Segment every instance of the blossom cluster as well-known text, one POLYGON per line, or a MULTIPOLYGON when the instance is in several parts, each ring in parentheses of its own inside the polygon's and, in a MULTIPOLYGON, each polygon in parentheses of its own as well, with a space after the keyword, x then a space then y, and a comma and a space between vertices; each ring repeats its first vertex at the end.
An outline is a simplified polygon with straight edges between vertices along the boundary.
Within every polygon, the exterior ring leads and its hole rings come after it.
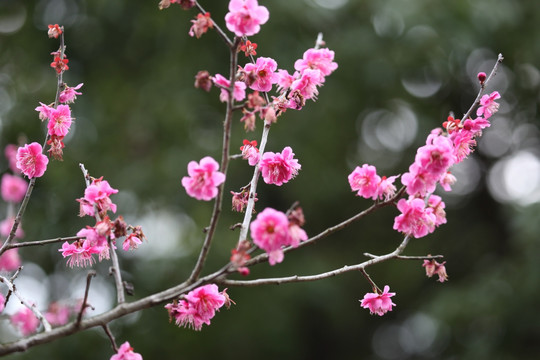
POLYGON ((144 234, 139 226, 134 227, 126 224, 121 216, 112 222, 108 215, 109 210, 115 214, 117 207, 110 198, 111 195, 115 194, 119 191, 111 187, 109 183, 101 177, 97 179, 93 179, 91 184, 85 189, 84 197, 77 199, 80 205, 80 216, 86 216, 96 217, 96 223, 94 227, 87 226, 79 231, 77 235, 80 239, 72 243, 64 242, 60 251, 70 267, 76 266, 83 267, 90 266, 95 262, 94 255, 98 256, 99 261, 110 258, 110 245, 114 246, 117 239, 125 236, 122 247, 125 251, 137 249, 145 238, 144 234), (108 244, 111 239, 111 245, 108 244))
POLYGON ((217 285, 213 284, 207 284, 190 291, 182 300, 167 304, 165 307, 168 311, 170 320, 175 319, 175 325, 192 328, 198 331, 202 329, 203 324, 210 325, 210 320, 214 317, 216 312, 224 305, 229 306, 230 300, 225 291, 219 292, 217 285))
POLYGON ((302 210, 298 207, 288 215, 275 209, 269 208, 264 209, 250 225, 251 236, 255 245, 267 252, 269 257, 269 264, 274 265, 283 261, 284 258, 283 247, 287 246, 298 247, 300 242, 308 239, 306 232, 300 227, 304 225, 304 218, 302 210))

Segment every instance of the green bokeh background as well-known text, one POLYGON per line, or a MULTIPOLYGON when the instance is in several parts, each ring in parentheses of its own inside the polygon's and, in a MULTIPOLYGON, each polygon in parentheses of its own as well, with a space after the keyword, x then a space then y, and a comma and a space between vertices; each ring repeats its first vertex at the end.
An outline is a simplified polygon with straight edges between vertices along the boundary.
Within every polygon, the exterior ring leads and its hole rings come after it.
MULTIPOLYGON (((270 10, 270 20, 252 40, 258 44, 258 55, 271 57, 292 73, 294 61, 313 45, 318 32, 323 32, 327 46, 335 52, 339 68, 327 79, 316 102, 310 102, 301 112, 287 111, 272 128, 267 150, 278 151, 290 145, 303 167, 297 179, 279 188, 260 183, 257 210, 270 206, 284 211, 297 199, 305 210, 307 234, 314 235, 370 206, 369 201, 353 196, 346 180, 353 168, 368 161, 388 176, 405 172, 431 129, 440 125, 452 110, 458 117, 467 110, 477 93, 476 72, 490 70, 499 52, 505 55, 504 65, 488 90, 502 91, 501 110, 489 131, 497 135, 468 160, 472 165, 456 172, 459 181, 470 184, 455 195, 446 194, 448 223, 427 237, 412 241, 406 251, 409 255, 444 254, 450 279, 444 285, 425 277, 420 261, 391 261, 368 269, 380 288, 387 283, 395 293, 395 310, 382 317, 372 316, 357 303, 370 288, 361 274, 351 273, 313 283, 253 288, 231 288, 228 292, 237 305, 222 311, 199 333, 168 324, 166 311, 159 306, 110 324, 119 343, 128 340, 145 359, 255 358, 260 359, 535 359, 540 353, 540 313, 539 216, 537 167, 525 167, 505 180, 507 185, 525 184, 523 191, 533 201, 501 196, 499 188, 486 186, 486 180, 500 162, 524 151, 540 156, 538 125, 540 2, 523 0, 388 0, 333 0, 259 1, 270 10), (382 111, 387 116, 369 124, 366 119, 382 111), (378 133, 386 129, 390 138, 378 133)), ((23 223, 27 241, 72 235, 90 222, 77 216, 78 204, 73 200, 82 196, 85 187, 78 164, 82 162, 94 177, 104 176, 120 192, 114 200, 129 223, 143 220, 150 241, 139 249, 140 255, 120 254, 125 278, 134 284, 137 298, 179 283, 188 276, 197 256, 213 205, 189 198, 180 184, 188 162, 209 155, 219 160, 224 107, 215 88, 208 94, 193 87, 194 75, 203 68, 212 74, 228 72, 228 50, 213 31, 197 40, 186 35, 195 11, 182 11, 177 5, 159 12, 156 1, 46 0, 27 2, 0 0, 0 145, 18 142, 20 138, 41 142, 45 133, 34 109, 40 102, 53 102, 56 82, 49 53, 56 50, 59 42, 46 37, 46 24, 64 24, 70 69, 63 79, 72 86, 84 81, 83 94, 72 107, 75 125, 67 140, 63 162, 52 161, 44 177, 38 180, 23 223), (153 253, 151 246, 167 250, 153 253)), ((315 274, 366 260, 364 252, 380 254, 392 251, 402 239, 391 227, 398 210, 386 208, 309 248, 287 254, 283 263, 273 267, 263 264, 253 268, 249 278, 315 274)), ((113 354, 102 329, 93 329, 11 356, 15 359, 107 359, 113 354)), ((36 264, 55 278, 49 282, 49 301, 69 296, 74 283, 83 283, 86 270, 66 268, 57 246, 21 249, 23 264, 36 264)), ((227 229, 243 217, 228 211, 229 192, 249 183, 251 169, 241 160, 232 162, 226 185, 225 208, 205 272, 211 272, 227 261, 238 235, 227 229)), ((244 138, 260 139, 261 122, 254 133, 246 135, 237 115, 233 124, 232 147, 236 151, 244 138)), ((228 1, 205 1, 201 3, 223 27, 228 1)), ((97 265, 98 276, 106 285, 103 296, 112 297, 106 264, 97 265)), ((8 338, 9 325, 3 317, 0 336, 8 338)), ((2 158, 1 169, 7 171, 6 161, 2 158)))

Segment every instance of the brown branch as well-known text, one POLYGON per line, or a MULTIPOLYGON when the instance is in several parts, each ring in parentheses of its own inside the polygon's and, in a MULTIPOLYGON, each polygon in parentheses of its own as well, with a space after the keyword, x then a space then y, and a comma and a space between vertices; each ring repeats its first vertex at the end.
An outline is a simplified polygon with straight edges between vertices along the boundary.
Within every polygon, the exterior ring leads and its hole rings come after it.
MULTIPOLYGON (((290 247, 283 248, 284 253, 310 245, 317 241, 335 233, 345 228, 380 208, 393 204, 396 200, 402 196, 405 190, 404 186, 391 198, 382 202, 377 202, 367 209, 334 226, 330 227, 318 234, 300 243, 296 248, 290 247)), ((249 266, 263 262, 268 260, 268 254, 263 253, 247 261, 244 266, 249 266)))
POLYGON ((87 302, 92 277, 96 276, 96 271, 92 270, 93 271, 89 271, 87 275, 86 286, 82 304, 81 303, 81 308, 78 314, 76 322, 76 326, 79 326, 81 322, 83 314, 86 308, 89 306, 87 302))
POLYGON ((45 332, 51 332, 51 325, 47 320, 36 307, 35 305, 30 303, 17 291, 15 286, 13 282, 6 278, 0 275, 0 282, 4 283, 8 288, 8 290, 18 298, 22 305, 23 305, 32 311, 36 317, 43 325, 45 332))
POLYGON ((70 237, 62 237, 50 239, 35 241, 17 243, 13 243, 6 246, 6 250, 12 249, 13 248, 17 248, 33 246, 41 246, 50 244, 55 243, 69 241, 73 241, 78 240, 83 238, 79 236, 72 236, 70 237))
MULTIPOLYGON (((229 88, 225 119, 223 125, 224 129, 223 136, 223 140, 221 163, 220 170, 227 179, 228 166, 230 158, 230 140, 231 134, 234 103, 234 98, 233 94, 236 76, 237 56, 237 48, 239 44, 239 39, 235 37, 235 41, 230 50, 230 59, 229 76, 230 86, 229 88)), ((188 280, 188 284, 197 280, 203 268, 210 249, 213 238, 219 219, 222 207, 225 182, 218 187, 218 192, 211 217, 210 224, 206 229, 206 235, 197 261, 188 280)))
POLYGON ((347 265, 337 269, 330 271, 314 275, 300 276, 297 275, 285 277, 267 278, 252 280, 235 280, 221 279, 215 283, 217 283, 223 286, 236 286, 251 287, 263 285, 278 285, 287 283, 308 282, 320 280, 339 275, 353 271, 361 271, 370 266, 395 258, 401 254, 406 247, 411 237, 406 236, 398 247, 392 252, 366 261, 355 265, 349 266, 347 265))

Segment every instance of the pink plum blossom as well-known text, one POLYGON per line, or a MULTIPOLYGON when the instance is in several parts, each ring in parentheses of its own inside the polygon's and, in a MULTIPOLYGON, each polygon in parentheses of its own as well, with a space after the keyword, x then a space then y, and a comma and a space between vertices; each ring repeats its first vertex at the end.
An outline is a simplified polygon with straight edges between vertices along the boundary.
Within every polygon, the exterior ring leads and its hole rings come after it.
POLYGON ((207 32, 209 28, 213 28, 213 24, 214 25, 209 12, 204 13, 206 14, 198 13, 195 20, 191 20, 192 24, 193 24, 190 29, 188 33, 191 37, 196 36, 196 38, 200 38, 203 34, 207 32))
POLYGON ((464 121, 462 128, 465 130, 472 132, 474 136, 481 135, 481 132, 483 129, 491 126, 491 124, 486 118, 480 117, 475 118, 477 119, 470 119, 470 118, 464 121))
POLYGON ((289 220, 285 214, 271 208, 265 208, 250 225, 251 235, 255 244, 268 253, 270 266, 282 262, 284 256, 282 247, 290 244, 289 225, 289 220))
POLYGON ((68 105, 59 105, 57 108, 52 110, 49 115, 48 130, 48 135, 62 137, 66 136, 69 130, 72 123, 71 111, 68 105))
POLYGON ((38 319, 32 311, 29 308, 25 307, 10 317, 10 320, 13 326, 14 326, 20 330, 23 336, 28 336, 36 331, 40 323, 38 319))
POLYGON ((271 58, 263 57, 258 57, 255 64, 249 63, 245 65, 244 70, 248 73, 247 78, 249 79, 253 78, 254 81, 247 85, 253 90, 267 92, 271 90, 273 84, 278 81, 278 76, 275 72, 277 69, 277 64, 275 60, 271 58))
POLYGON ((243 143, 243 145, 239 148, 242 152, 242 157, 243 159, 247 159, 250 166, 254 166, 259 162, 260 156, 259 150, 257 147, 257 142, 256 140, 250 141, 244 138, 243 143))
POLYGON ((77 91, 78 90, 83 86, 83 83, 81 83, 74 87, 70 87, 65 84, 64 86, 64 90, 59 94, 59 102, 64 104, 68 104, 72 103, 76 100, 77 96, 78 95, 82 95, 82 93, 77 91))
POLYGON ((94 254, 98 254, 103 250, 91 245, 88 241, 76 241, 70 245, 67 241, 63 243, 61 250, 59 250, 64 258, 68 258, 67 263, 70 267, 76 266, 81 267, 91 266, 95 261, 93 257, 94 254))
POLYGON ((41 177, 45 172, 49 161, 47 157, 42 154, 42 147, 38 142, 34 142, 30 144, 26 144, 24 147, 19 147, 16 157, 17 161, 16 165, 19 170, 25 175, 29 178, 34 178, 41 177))
MULTIPOLYGON (((230 85, 230 81, 220 74, 216 74, 213 78, 214 83, 222 86, 220 94, 220 102, 228 102, 228 91, 225 89, 228 89, 230 85)), ((233 96, 236 101, 241 101, 245 99, 245 94, 246 84, 241 81, 236 81, 234 85, 233 96)))
POLYGON ((128 341, 125 341, 120 347, 117 352, 117 353, 112 356, 111 356, 110 360, 143 360, 143 356, 138 353, 134 353, 133 349, 128 341))
POLYGON ((264 182, 268 184, 273 184, 280 186, 289 181, 296 176, 301 167, 297 159, 293 159, 295 155, 290 147, 285 147, 281 153, 265 152, 262 156, 260 162, 260 167, 264 182))
POLYGON ((118 193, 118 190, 111 187, 109 183, 101 177, 93 180, 91 185, 86 188, 84 193, 84 197, 76 200, 80 203, 80 216, 86 215, 91 216, 95 216, 95 210, 100 214, 103 214, 110 210, 115 214, 117 207, 110 199, 110 195, 118 193), (97 209, 94 208, 95 205, 97 209))
POLYGON ((454 148, 455 164, 459 163, 465 159, 473 150, 476 145, 476 140, 474 139, 475 133, 461 128, 461 131, 456 131, 449 136, 453 143, 454 148))
POLYGON ((324 77, 330 75, 333 71, 337 69, 338 65, 334 60, 334 51, 330 50, 326 48, 320 49, 309 49, 304 52, 303 57, 295 62, 294 66, 296 71, 302 72, 308 69, 315 69, 320 71, 320 76, 322 76, 321 82, 324 82, 324 77))
MULTIPOLYGON (((15 217, 8 217, 0 222, 0 235, 7 238, 9 236, 14 223, 15 217)), ((20 222, 15 233, 15 238, 19 238, 19 239, 24 237, 24 230, 23 232, 21 224, 20 222)))
POLYGON ((370 314, 376 314, 380 316, 384 315, 387 311, 392 311, 392 306, 396 306, 395 305, 390 298, 396 294, 389 292, 389 286, 385 285, 382 293, 367 293, 361 301, 361 307, 370 309, 370 314))
POLYGON ((492 115, 498 111, 499 107, 499 103, 494 101, 501 98, 499 92, 495 91, 488 95, 483 95, 480 101, 480 105, 477 111, 477 116, 482 116, 486 119, 489 119, 492 115))
POLYGON ((28 184, 25 180, 18 176, 11 175, 6 173, 2 177, 0 186, 2 198, 7 202, 18 203, 22 201, 25 195, 27 190, 28 184))
POLYGON ((42 122, 43 121, 50 118, 52 111, 56 110, 52 107, 48 105, 44 104, 40 102, 40 106, 36 107, 35 110, 39 112, 39 118, 42 122))
POLYGON ((0 271, 14 271, 18 269, 21 265, 21 261, 20 257, 18 253, 18 248, 14 248, 4 252, 0 257, 0 271))
POLYGON ((371 165, 365 164, 361 167, 356 167, 350 175, 349 173, 348 180, 352 191, 357 191, 357 195, 366 198, 372 198, 374 201, 378 196, 378 186, 381 181, 381 177, 376 174, 376 168, 371 165))
POLYGON ((235 33, 236 36, 250 36, 260 32, 260 26, 268 21, 269 17, 269 13, 266 7, 262 6, 259 6, 257 0, 231 0, 228 7, 229 11, 225 17, 226 25, 229 30, 235 33))
POLYGON ((451 191, 451 187, 457 180, 455 176, 449 172, 447 172, 447 173, 443 175, 439 181, 439 182, 444 190, 447 191, 451 191))
POLYGON ((437 178, 447 170, 454 162, 453 146, 452 142, 448 137, 432 133, 428 137, 426 145, 419 148, 416 154, 415 161, 417 164, 437 178))
POLYGON ((394 223, 394 229, 408 235, 418 238, 422 237, 434 231, 436 222, 437 220, 432 208, 426 207, 423 199, 417 198, 409 198, 408 200, 402 199, 398 202, 397 207, 401 214, 396 217, 394 223))
POLYGON ((379 199, 383 199, 383 197, 386 202, 387 201, 395 195, 396 189, 397 191, 395 184, 394 186, 394 182, 398 176, 391 176, 387 178, 386 176, 383 176, 377 187, 377 198, 379 199))
POLYGON ((7 160, 8 160, 9 166, 13 173, 18 174, 22 173, 21 172, 17 167, 16 162, 17 164, 17 157, 16 159, 18 148, 16 145, 12 144, 8 144, 5 148, 4 153, 7 160))
POLYGON ((433 213, 435 216, 435 226, 437 227, 447 222, 446 217, 446 213, 444 209, 445 208, 445 204, 440 196, 432 194, 429 198, 428 201, 428 207, 432 209, 433 209, 433 213))
POLYGON ((222 184, 225 180, 225 175, 218 171, 220 165, 211 157, 207 156, 200 160, 200 164, 194 161, 188 162, 188 173, 189 177, 183 177, 181 182, 189 196, 190 196, 199 200, 203 200, 208 201, 216 197, 218 193, 218 186, 222 184))
POLYGON ((302 72, 301 76, 292 83, 290 87, 291 92, 297 91, 306 99, 316 98, 318 94, 317 86, 322 85, 321 76, 321 72, 316 69, 307 69, 302 72))
POLYGON ((295 79, 295 76, 291 75, 286 71, 288 70, 279 69, 276 74, 277 76, 278 92, 283 92, 290 88, 295 79))
POLYGON ((422 266, 425 268, 426 272, 426 276, 430 278, 434 275, 437 274, 439 277, 438 281, 442 283, 442 282, 447 281, 448 277, 445 266, 443 265, 447 262, 446 261, 439 263, 433 259, 429 260, 425 259, 422 266))
POLYGON ((408 194, 412 196, 415 195, 425 196, 426 194, 434 191, 436 187, 437 182, 439 179, 438 174, 434 174, 422 167, 416 163, 413 163, 409 168, 409 172, 404 173, 401 178, 402 183, 406 186, 406 190, 408 194))
POLYGON ((50 304, 47 311, 44 316, 51 325, 56 326, 61 326, 66 324, 69 320, 70 311, 70 307, 56 302, 50 304))
POLYGON ((5 299, 4 295, 0 293, 0 314, 2 313, 5 307, 5 299))
POLYGON ((207 284, 191 291, 181 300, 178 303, 174 302, 165 306, 169 313, 170 319, 174 318, 178 326, 190 327, 197 331, 201 330, 203 324, 210 325, 210 320, 215 316, 215 312, 226 303, 227 297, 224 295, 225 291, 219 293, 217 285, 213 284, 207 284))
POLYGON ((124 251, 134 250, 138 248, 138 245, 142 244, 142 240, 134 233, 132 233, 127 236, 123 242, 122 246, 124 251))

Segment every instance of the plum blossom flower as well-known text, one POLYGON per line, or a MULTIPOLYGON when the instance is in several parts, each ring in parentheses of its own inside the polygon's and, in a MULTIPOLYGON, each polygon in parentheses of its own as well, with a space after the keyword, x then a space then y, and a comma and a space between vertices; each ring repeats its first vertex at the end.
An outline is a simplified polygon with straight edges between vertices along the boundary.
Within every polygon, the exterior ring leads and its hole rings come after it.
POLYGON ((285 147, 281 153, 265 152, 262 156, 260 163, 261 172, 265 183, 280 186, 289 181, 296 176, 301 167, 297 159, 293 159, 295 155, 290 147, 285 147))
POLYGON ((44 316, 51 325, 56 326, 60 326, 64 325, 68 322, 70 314, 70 307, 66 305, 63 305, 57 302, 55 302, 50 304, 47 311, 44 316))
POLYGON ((100 250, 95 248, 85 241, 75 241, 74 243, 70 244, 66 241, 58 251, 61 252, 64 258, 68 258, 67 263, 71 268, 74 266, 82 267, 91 266, 95 261, 92 255, 100 253, 100 250))
POLYGON ((24 307, 16 313, 10 317, 10 322, 11 320, 12 325, 19 329, 23 336, 28 336, 36 331, 40 323, 38 319, 30 308, 24 307))
POLYGON ((482 116, 486 119, 489 119, 492 115, 498 111, 499 107, 499 103, 494 101, 501 98, 499 92, 495 91, 488 95, 483 95, 480 101, 480 105, 477 111, 477 116, 482 116))
MULTIPOLYGON (((9 236, 15 220, 15 216, 8 216, 8 217, 0 222, 0 235, 7 238, 9 236)), ((22 229, 21 223, 20 222, 15 233, 15 237, 20 239, 24 237, 24 232, 22 229)))
POLYGON ((271 208, 265 208, 250 225, 251 235, 255 244, 268 253, 270 266, 282 262, 284 256, 282 247, 290 244, 289 229, 289 220, 285 214, 271 208))
POLYGON ((189 196, 193 197, 199 200, 203 200, 208 201, 216 197, 218 193, 218 186, 222 184, 225 180, 225 174, 218 171, 220 165, 211 157, 208 156, 201 159, 199 163, 192 161, 188 163, 188 173, 189 177, 183 177, 181 182, 189 196))
POLYGON ((110 199, 110 195, 118 193, 118 190, 111 187, 109 183, 101 177, 93 180, 91 185, 86 188, 84 193, 84 197, 76 200, 80 203, 80 216, 88 215, 89 216, 94 216, 95 214, 94 206, 97 206, 97 213, 104 214, 110 210, 115 214, 117 207, 110 199))
POLYGON ((305 51, 302 59, 296 60, 294 67, 296 71, 302 72, 308 69, 314 69, 319 70, 321 78, 320 83, 324 82, 324 77, 330 75, 333 71, 337 69, 338 65, 337 63, 333 61, 335 53, 327 48, 315 49, 312 48, 305 51))
POLYGON ((3 311, 5 306, 5 299, 4 295, 0 293, 0 315, 3 311))
POLYGON ((226 25, 229 30, 235 33, 236 36, 250 36, 260 32, 260 26, 268 21, 269 17, 269 13, 266 7, 262 6, 259 6, 257 0, 231 0, 228 7, 229 11, 225 17, 226 25))
POLYGON ((41 177, 45 172, 49 161, 47 157, 42 154, 42 147, 38 142, 33 142, 32 144, 27 144, 23 147, 19 147, 16 157, 17 162, 16 163, 17 168, 25 175, 29 178, 34 178, 41 177))
POLYGON ((191 21, 193 25, 190 27, 189 34, 191 37, 196 36, 197 39, 201 37, 205 33, 207 32, 209 28, 213 28, 213 24, 214 25, 209 12, 204 13, 206 14, 198 13, 196 19, 191 21))
POLYGON ((67 65, 69 61, 67 58, 62 58, 59 56, 55 56, 53 62, 49 65, 53 68, 54 68, 58 75, 65 71, 69 70, 69 66, 67 65))
POLYGON ((14 248, 6 251, 1 255, 0 256, 0 271, 12 271, 16 270, 20 267, 21 263, 21 261, 20 257, 18 253, 18 248, 14 248))
POLYGON ((239 50, 240 51, 244 52, 245 56, 247 57, 251 55, 252 56, 256 56, 257 54, 256 50, 258 46, 256 43, 253 43, 249 40, 247 40, 240 45, 239 50))
POLYGON ((49 24, 48 27, 48 37, 51 38, 58 38, 62 33, 62 29, 58 24, 54 24, 54 25, 49 24))
POLYGON ((134 250, 138 248, 138 245, 142 244, 142 240, 134 233, 132 233, 127 236, 123 242, 122 246, 124 251, 134 250))
POLYGON ((396 190, 397 190, 395 185, 393 184, 395 180, 398 176, 391 176, 387 178, 386 176, 383 176, 380 181, 377 188, 377 197, 380 199, 385 199, 385 201, 389 200, 391 198, 395 195, 396 190))
POLYGON ((8 144, 5 148, 4 153, 5 156, 8 161, 9 165, 9 167, 12 171, 12 172, 16 174, 20 174, 21 172, 17 167, 16 165, 17 161, 16 155, 17 155, 18 148, 16 145, 12 144, 8 144))
POLYGON ((165 308, 168 310, 170 319, 174 318, 177 325, 192 328, 197 331, 201 330, 203 324, 210 325, 210 320, 215 316, 215 312, 225 304, 227 299, 223 292, 219 292, 216 284, 207 284, 191 291, 185 296, 183 300, 165 305, 165 308))
POLYGON ((401 214, 396 217, 394 223, 394 229, 408 235, 412 235, 416 238, 422 237, 434 231, 436 222, 437 220, 432 208, 426 207, 423 199, 417 198, 409 198, 408 200, 402 199, 398 202, 397 207, 401 214))
POLYGON ((243 159, 247 159, 250 166, 254 166, 259 162, 260 156, 259 150, 257 147, 257 142, 256 140, 250 141, 244 138, 243 143, 243 145, 239 148, 242 152, 242 157, 243 159))
POLYGON ((442 283, 442 282, 447 281, 448 277, 445 266, 443 265, 447 262, 446 261, 439 263, 433 259, 429 260, 425 259, 422 266, 425 268, 426 272, 426 276, 430 278, 436 273, 439 277, 438 281, 442 283))
POLYGON ((74 87, 70 87, 65 84, 64 85, 64 89, 59 95, 59 102, 65 104, 73 103, 76 99, 78 95, 82 95, 82 93, 77 91, 78 90, 83 86, 83 83, 81 83, 74 87))
POLYGON ((50 112, 48 118, 49 118, 48 127, 48 134, 52 136, 65 137, 69 130, 72 123, 71 111, 68 105, 60 105, 55 109, 53 108, 50 112))
POLYGON ((316 98, 318 94, 317 86, 322 85, 321 76, 321 72, 317 69, 306 69, 301 75, 298 79, 294 80, 290 87, 291 93, 298 91, 305 99, 309 99, 316 98))
POLYGON ((44 104, 40 102, 40 106, 36 107, 35 110, 39 112, 39 118, 42 122, 43 121, 50 118, 50 115, 54 108, 48 105, 44 104))
POLYGON ((255 64, 249 63, 245 65, 244 70, 248 74, 247 77, 249 79, 254 79, 253 82, 248 83, 248 86, 253 90, 267 92, 271 90, 273 84, 278 81, 278 76, 275 72, 277 69, 277 64, 275 60, 271 58, 263 57, 258 57, 255 64))
POLYGON ((112 356, 111 356, 110 360, 143 360, 143 356, 138 353, 134 353, 133 349, 128 341, 125 341, 120 347, 117 352, 117 353, 112 356))
POLYGON ((357 195, 366 198, 372 198, 374 201, 378 196, 378 186, 381 181, 381 177, 376 174, 376 169, 374 166, 365 164, 361 167, 356 167, 350 175, 349 173, 348 180, 352 191, 357 191, 357 195))
POLYGON ((439 181, 442 187, 445 191, 451 191, 451 187, 457 180, 455 176, 449 172, 447 172, 447 173, 443 175, 439 181))
MULTIPOLYGON (((224 102, 228 101, 228 89, 230 85, 230 81, 220 74, 216 74, 213 78, 214 83, 222 86, 220 96, 220 102, 224 102)), ((245 99, 245 94, 246 84, 241 81, 236 81, 234 85, 233 96, 236 101, 241 101, 245 99)))
POLYGON ((25 180, 18 176, 11 175, 6 173, 2 177, 1 181, 0 190, 3 200, 7 202, 18 203, 22 201, 25 195, 27 190, 28 184, 25 180))
POLYGON ((432 194, 429 198, 428 201, 428 207, 432 209, 433 209, 433 213, 435 216, 435 226, 437 227, 447 222, 446 217, 446 213, 444 209, 445 208, 445 204, 440 196, 432 194))
POLYGON ((380 316, 384 315, 387 311, 392 311, 392 306, 396 306, 395 305, 390 298, 394 296, 397 293, 390 293, 389 290, 390 289, 388 285, 385 285, 382 293, 367 293, 361 301, 361 307, 370 309, 370 314, 376 314, 380 316))

